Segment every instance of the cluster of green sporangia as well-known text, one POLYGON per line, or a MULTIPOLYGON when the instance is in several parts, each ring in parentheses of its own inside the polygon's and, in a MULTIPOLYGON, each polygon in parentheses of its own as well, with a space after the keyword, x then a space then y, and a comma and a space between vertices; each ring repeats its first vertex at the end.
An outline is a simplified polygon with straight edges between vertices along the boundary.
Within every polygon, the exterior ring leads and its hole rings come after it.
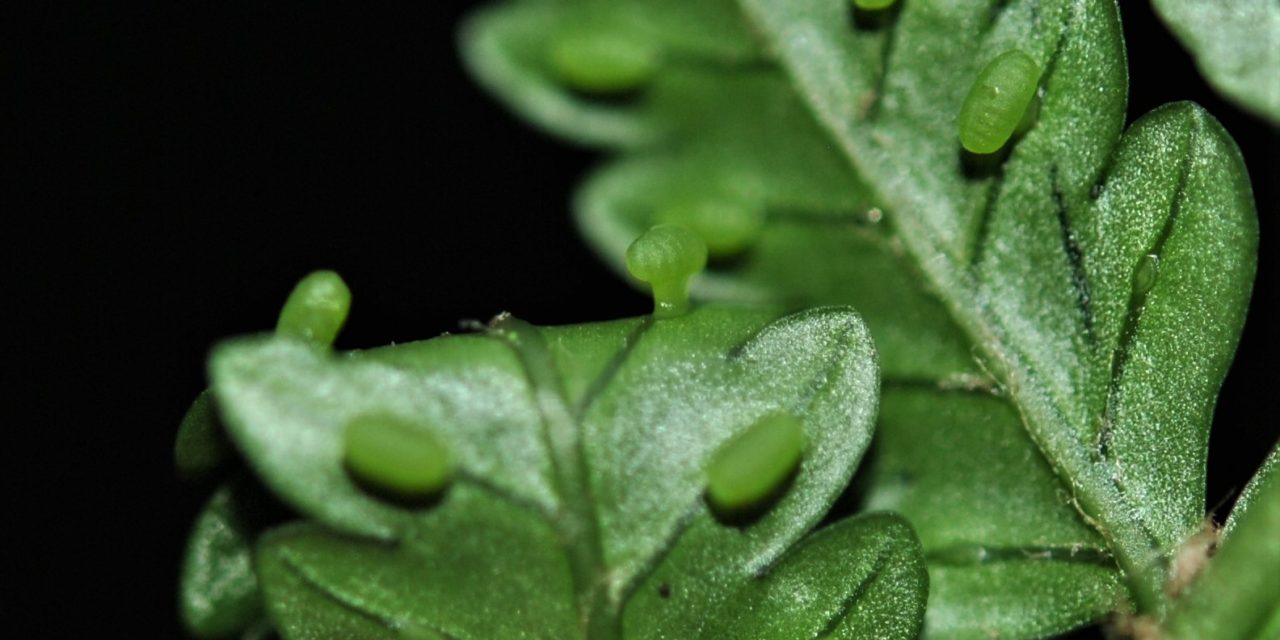
MULTIPOLYGON (((427 425, 411 423, 396 415, 375 413, 356 416, 344 427, 343 460, 346 470, 362 486, 380 495, 418 501, 436 496, 447 488, 456 468, 445 442, 427 425)), ((788 413, 776 413, 764 417, 721 446, 708 462, 706 497, 714 512, 727 517, 750 513, 771 502, 800 463, 805 444, 803 424, 788 413)), ((673 318, 689 311, 687 280, 705 266, 707 249, 698 236, 680 226, 658 225, 639 237, 627 252, 628 266, 636 277, 652 284, 656 318, 673 318)), ((344 282, 331 270, 312 273, 297 284, 283 307, 276 333, 298 338, 326 348, 332 345, 349 312, 351 295, 344 282)))
MULTIPOLYGON (((658 210, 653 218, 659 223, 637 238, 625 252, 628 272, 651 287, 655 318, 673 318, 689 310, 688 280, 705 267, 709 256, 720 258, 742 252, 756 240, 764 226, 764 211, 744 199, 703 197, 679 199, 658 210)), ((344 465, 365 488, 408 499, 434 496, 446 488, 455 470, 446 444, 430 429, 387 414, 360 415, 347 425, 344 438, 344 465)), ((763 418, 720 447, 706 469, 706 498, 714 513, 728 517, 757 510, 771 501, 798 467, 805 445, 803 425, 794 417, 781 412, 763 418)), ((959 137, 964 148, 975 154, 991 154, 1034 124, 1040 68, 1025 52, 1013 50, 996 57, 977 77, 959 115, 959 137)), ((592 28, 590 24, 572 24, 558 33, 548 54, 550 64, 564 82, 581 91, 596 93, 626 92, 641 87, 659 70, 659 52, 648 44, 592 28)), ((331 343, 346 316, 350 296, 332 272, 319 272, 301 281, 281 313, 280 332, 326 344, 331 343)), ((894 0, 854 0, 858 10, 878 11, 890 7, 894 0)), ((1134 277, 1141 280, 1155 278, 1144 271, 1134 277)))

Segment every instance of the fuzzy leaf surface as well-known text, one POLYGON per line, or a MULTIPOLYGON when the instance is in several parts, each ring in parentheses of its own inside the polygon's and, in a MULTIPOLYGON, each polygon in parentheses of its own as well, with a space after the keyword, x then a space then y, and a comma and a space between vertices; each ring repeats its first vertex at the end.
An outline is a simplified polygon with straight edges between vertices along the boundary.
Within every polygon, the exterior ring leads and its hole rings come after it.
MULTIPOLYGON (((578 200, 585 234, 614 262, 622 239, 648 223, 660 200, 697 185, 740 184, 769 214, 758 245, 693 284, 701 296, 761 299, 796 306, 840 300, 862 306, 884 355, 886 374, 950 387, 986 386, 965 357, 964 341, 948 337, 956 328, 1023 418, 1025 431, 1118 562, 1141 609, 1162 609, 1161 583, 1171 554, 1203 518, 1205 447, 1214 400, 1237 340, 1253 276, 1257 226, 1247 179, 1235 146, 1212 118, 1193 105, 1173 105, 1155 111, 1123 131, 1127 78, 1116 4, 1109 0, 911 1, 883 13, 854 12, 844 0, 742 0, 741 6, 771 64, 725 65, 704 75, 685 103, 708 105, 665 121, 704 122, 679 138, 653 138, 588 183, 578 200), (1014 47, 1041 65, 1039 114, 1030 129, 993 157, 974 157, 960 150, 955 119, 974 79, 989 60, 1014 47), (831 175, 846 191, 813 187, 786 203, 789 183, 766 177, 780 166, 803 175, 831 175), (752 100, 729 89, 746 76, 768 77, 780 68, 786 87, 752 100), (825 228, 781 230, 784 209, 827 224, 825 228), (920 332, 918 353, 902 335, 892 335, 896 326, 920 332), (794 98, 805 104, 812 119, 786 116, 794 98), (903 313, 895 317, 889 304, 886 291, 903 296, 903 313), (793 141, 814 140, 811 154, 788 151, 793 141), (823 158, 834 150, 845 158, 845 170, 823 158), (888 270, 897 261, 897 277, 859 277, 888 270), (722 179, 721 163, 742 172, 722 179)), ((651 89, 670 82, 675 73, 659 73, 651 89)))

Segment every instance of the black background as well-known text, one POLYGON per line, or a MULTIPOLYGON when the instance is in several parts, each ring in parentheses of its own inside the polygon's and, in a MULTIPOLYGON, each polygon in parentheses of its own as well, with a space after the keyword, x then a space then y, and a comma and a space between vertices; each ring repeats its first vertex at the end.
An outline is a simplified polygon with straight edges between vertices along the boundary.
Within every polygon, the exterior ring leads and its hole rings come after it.
MULTIPOLYGON (((649 303, 599 266, 570 227, 567 200, 577 180, 600 157, 541 135, 508 114, 467 79, 456 54, 455 28, 471 3, 427 2, 340 8, 277 0, 270 2, 192 2, 41 9, 42 15, 0 15, 26 42, 0 50, 0 75, 9 91, 0 98, 0 144, 13 155, 3 171, 3 264, 8 336, 4 370, 5 410, 6 504, 16 508, 5 519, 3 618, 32 620, 31 637, 75 637, 89 629, 134 637, 178 637, 174 583, 186 529, 210 487, 180 485, 171 468, 172 435, 188 403, 204 385, 202 363, 209 346, 225 336, 268 329, 293 282, 313 268, 333 268, 342 273, 356 295, 352 317, 338 347, 361 347, 428 337, 505 309, 543 325, 644 314, 649 303)), ((1123 6, 1131 68, 1130 119, 1170 100, 1192 99, 1208 107, 1238 140, 1254 180, 1263 240, 1253 308, 1235 366, 1221 396, 1210 456, 1209 505, 1234 495, 1275 440, 1277 403, 1267 367, 1275 347, 1274 312, 1265 308, 1277 291, 1271 234, 1277 210, 1277 137, 1273 130, 1210 93, 1184 53, 1139 1, 1123 6)))

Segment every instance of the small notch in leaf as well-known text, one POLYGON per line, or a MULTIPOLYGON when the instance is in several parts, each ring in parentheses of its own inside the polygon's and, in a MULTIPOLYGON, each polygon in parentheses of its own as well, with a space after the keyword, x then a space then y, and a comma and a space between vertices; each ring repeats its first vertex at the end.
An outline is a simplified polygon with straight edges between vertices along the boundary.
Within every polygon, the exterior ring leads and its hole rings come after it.
POLYGON ((705 268, 708 256, 707 245, 696 233, 678 225, 661 224, 651 228, 634 241, 626 250, 626 266, 632 276, 650 285, 654 301, 654 316, 661 319, 680 316, 687 312, 689 307, 688 279, 705 268))
POLYGON ((707 468, 707 500, 714 513, 723 521, 736 524, 752 520, 761 515, 783 492, 799 467, 806 443, 802 423, 791 414, 775 413, 764 417, 723 444, 714 454, 707 468))
POLYGON ((346 427, 344 435, 344 463, 348 472, 358 484, 376 493, 392 498, 412 502, 428 501, 439 496, 453 478, 454 466, 447 447, 432 430, 388 414, 365 414, 352 419, 346 427))
POLYGON ((351 293, 344 281, 333 271, 324 270, 311 273, 302 279, 293 289, 282 308, 276 327, 277 334, 294 337, 323 346, 331 346, 346 321, 351 306, 351 293))

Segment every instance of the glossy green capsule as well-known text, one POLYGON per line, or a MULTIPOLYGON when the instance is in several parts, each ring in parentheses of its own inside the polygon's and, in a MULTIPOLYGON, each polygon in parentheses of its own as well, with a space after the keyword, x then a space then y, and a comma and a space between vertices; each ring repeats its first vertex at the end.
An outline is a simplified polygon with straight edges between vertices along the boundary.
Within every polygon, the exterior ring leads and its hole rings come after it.
POLYGON ((765 214, 763 209, 748 202, 728 197, 705 197, 687 198, 674 201, 661 208, 655 217, 659 223, 682 225, 698 234, 706 244, 709 255, 713 257, 728 257, 742 252, 748 248, 759 238, 764 226, 765 214))
POLYGON ((344 462, 349 472, 359 480, 377 489, 408 498, 428 497, 438 493, 448 485, 453 475, 454 467, 447 447, 433 431, 391 415, 373 414, 356 417, 347 425, 344 435, 344 462))
POLYGON ((325 346, 332 345, 347 318, 351 303, 351 293, 344 281, 334 271, 316 271, 306 276, 295 286, 282 309, 276 327, 277 334, 294 337, 325 346))
POLYGON ((1027 54, 1018 50, 1010 50, 999 55, 980 71, 962 105, 958 120, 960 140, 964 148, 975 154, 990 154, 1000 149, 1024 122, 1024 118, 1036 95, 1041 71, 1038 64, 1027 54))
POLYGON ((654 317, 669 318, 685 314, 689 306, 688 279, 705 268, 708 256, 707 245, 699 235, 681 226, 661 223, 651 228, 634 241, 626 250, 626 266, 632 276, 650 285, 655 304, 654 317))
POLYGON ((714 511, 729 514, 748 512, 759 508, 779 491, 800 463, 805 446, 804 427, 796 417, 784 413, 777 413, 764 417, 720 447, 707 467, 707 498, 714 511))
POLYGON ((595 93, 615 93, 633 90, 647 84, 659 68, 659 52, 654 46, 634 37, 603 29, 580 26, 558 32, 553 39, 548 55, 550 67, 564 82, 578 90, 595 93))

